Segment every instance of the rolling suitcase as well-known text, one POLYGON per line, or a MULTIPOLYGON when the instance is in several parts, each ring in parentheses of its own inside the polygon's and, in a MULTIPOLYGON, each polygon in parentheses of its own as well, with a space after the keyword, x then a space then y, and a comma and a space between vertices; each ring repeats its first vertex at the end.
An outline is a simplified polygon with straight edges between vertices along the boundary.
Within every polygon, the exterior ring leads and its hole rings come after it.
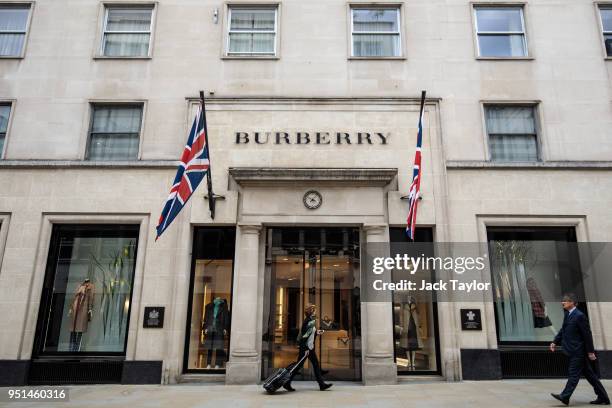
POLYGON ((308 351, 298 362, 291 364, 285 368, 277 369, 272 375, 267 378, 263 384, 263 388, 270 394, 272 394, 289 381, 294 370, 300 365, 301 365, 308 355, 308 351))

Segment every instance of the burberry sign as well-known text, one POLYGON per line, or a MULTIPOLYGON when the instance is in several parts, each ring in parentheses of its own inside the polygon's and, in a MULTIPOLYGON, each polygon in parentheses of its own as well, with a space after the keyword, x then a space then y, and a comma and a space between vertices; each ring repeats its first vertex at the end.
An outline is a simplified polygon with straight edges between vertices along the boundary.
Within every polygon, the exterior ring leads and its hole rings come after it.
POLYGON ((303 131, 293 132, 269 131, 259 131, 247 132, 237 131, 235 134, 235 144, 241 145, 254 144, 261 145, 265 144, 288 145, 329 145, 333 144, 338 145, 388 145, 391 133, 373 132, 323 132, 319 131, 315 132, 307 132, 303 131))

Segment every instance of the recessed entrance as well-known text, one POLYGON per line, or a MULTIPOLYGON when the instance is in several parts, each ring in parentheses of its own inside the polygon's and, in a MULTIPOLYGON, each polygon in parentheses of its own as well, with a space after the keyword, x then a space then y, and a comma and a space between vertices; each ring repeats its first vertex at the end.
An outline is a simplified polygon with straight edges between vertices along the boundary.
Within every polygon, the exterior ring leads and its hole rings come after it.
MULTIPOLYGON (((340 380, 361 380, 361 340, 359 274, 359 229, 351 227, 341 228, 271 228, 267 231, 265 300, 262 347, 263 351, 262 378, 266 377, 277 368, 284 367, 296 360, 298 353, 297 338, 304 316, 303 311, 306 304, 311 303, 318 305, 317 325, 326 332, 316 338, 315 349, 323 369, 329 371, 325 378, 340 380)), ((313 375, 307 363, 299 379, 312 379, 313 375)))

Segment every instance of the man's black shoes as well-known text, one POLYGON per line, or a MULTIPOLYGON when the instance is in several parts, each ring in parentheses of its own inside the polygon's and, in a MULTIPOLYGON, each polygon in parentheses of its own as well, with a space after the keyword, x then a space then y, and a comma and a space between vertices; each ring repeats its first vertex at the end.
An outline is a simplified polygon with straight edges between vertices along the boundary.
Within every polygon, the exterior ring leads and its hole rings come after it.
POLYGON ((564 398, 560 396, 562 395, 551 393, 551 396, 556 399, 562 402, 563 404, 568 405, 569 405, 569 398, 564 398))
POLYGON ((328 389, 334 384, 328 383, 322 383, 324 384, 320 384, 320 390, 323 391, 328 389))
POLYGON ((290 383, 285 383, 287 384, 283 385, 283 388, 288 391, 291 392, 295 391, 295 390, 291 385, 290 383))
POLYGON ((610 400, 606 400, 598 398, 595 400, 590 402, 590 404, 597 405, 610 405, 610 400))

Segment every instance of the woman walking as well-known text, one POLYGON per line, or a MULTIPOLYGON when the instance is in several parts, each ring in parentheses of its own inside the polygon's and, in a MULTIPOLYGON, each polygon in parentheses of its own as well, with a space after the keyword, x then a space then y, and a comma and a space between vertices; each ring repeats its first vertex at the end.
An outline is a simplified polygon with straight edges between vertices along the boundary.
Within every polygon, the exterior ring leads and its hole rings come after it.
MULTIPOLYGON (((314 349, 315 338, 317 334, 322 334, 324 330, 316 330, 316 305, 310 304, 305 307, 305 317, 297 339, 299 350, 298 362, 300 361, 305 354, 307 354, 314 372, 317 383, 318 382, 321 392, 331 387, 332 383, 325 383, 322 376, 323 375, 314 349)), ((294 376, 302 367, 305 361, 305 358, 293 371, 292 375, 288 382, 283 387, 288 391, 296 391, 291 385, 291 382, 294 376)))

